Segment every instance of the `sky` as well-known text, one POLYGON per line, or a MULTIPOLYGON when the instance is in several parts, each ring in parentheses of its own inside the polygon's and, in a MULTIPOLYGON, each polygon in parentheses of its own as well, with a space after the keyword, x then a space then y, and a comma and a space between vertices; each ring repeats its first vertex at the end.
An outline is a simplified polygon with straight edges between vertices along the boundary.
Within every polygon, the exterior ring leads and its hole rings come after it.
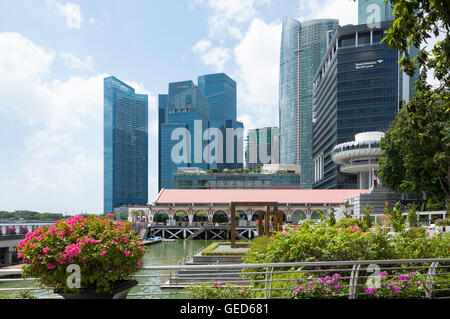
POLYGON ((196 83, 198 75, 225 72, 237 82, 237 115, 247 129, 268 126, 278 126, 278 88, 281 21, 285 15, 301 20, 320 18, 338 18, 341 25, 357 23, 357 2, 350 0, 150 0, 0 0, 0 210, 28 210, 69 214, 82 213, 103 213, 103 78, 112 74, 135 88, 137 93, 149 94, 149 203, 157 197, 157 95, 167 93, 169 82, 192 80, 196 83))

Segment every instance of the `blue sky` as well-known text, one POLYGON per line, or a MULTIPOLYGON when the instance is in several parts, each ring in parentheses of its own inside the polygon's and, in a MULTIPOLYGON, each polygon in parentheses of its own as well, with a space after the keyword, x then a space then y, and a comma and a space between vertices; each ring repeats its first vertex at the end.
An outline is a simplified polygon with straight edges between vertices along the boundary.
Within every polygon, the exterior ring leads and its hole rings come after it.
POLYGON ((238 82, 238 119, 244 122, 246 129, 265 126, 278 126, 278 76, 282 16, 289 16, 302 20, 316 18, 338 18, 342 24, 356 23, 357 3, 351 0, 296 1, 292 0, 126 0, 0 0, 0 210, 32 210, 71 213, 101 213, 103 205, 103 77, 113 75, 133 86, 137 92, 149 94, 149 202, 157 196, 157 121, 156 116, 157 94, 167 93, 168 82, 197 79, 199 75, 224 71, 238 82))

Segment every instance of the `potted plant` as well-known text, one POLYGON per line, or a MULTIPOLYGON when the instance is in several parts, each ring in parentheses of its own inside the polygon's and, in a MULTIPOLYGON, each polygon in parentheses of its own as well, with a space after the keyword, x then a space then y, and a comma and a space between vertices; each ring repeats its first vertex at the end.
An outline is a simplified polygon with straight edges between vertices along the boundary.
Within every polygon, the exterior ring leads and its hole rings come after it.
POLYGON ((75 216, 48 226, 39 227, 35 232, 27 232, 25 240, 21 241, 17 247, 18 257, 24 263, 23 270, 23 277, 37 278, 43 286, 54 288, 55 293, 62 295, 65 299, 123 299, 131 288, 137 284, 137 280, 132 280, 131 276, 141 268, 145 249, 139 245, 138 238, 128 221, 122 222, 114 222, 108 218, 93 216, 86 218, 79 216, 75 216))

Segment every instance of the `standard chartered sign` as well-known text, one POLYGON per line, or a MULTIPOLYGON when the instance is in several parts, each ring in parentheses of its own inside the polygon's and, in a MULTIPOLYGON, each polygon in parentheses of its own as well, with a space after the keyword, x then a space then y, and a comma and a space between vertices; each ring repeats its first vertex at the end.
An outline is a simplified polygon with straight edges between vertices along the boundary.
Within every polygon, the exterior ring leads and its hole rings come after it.
POLYGON ((380 59, 378 60, 373 61, 359 62, 355 63, 355 68, 356 70, 365 69, 370 69, 377 65, 378 64, 380 64, 384 62, 384 60, 380 59))

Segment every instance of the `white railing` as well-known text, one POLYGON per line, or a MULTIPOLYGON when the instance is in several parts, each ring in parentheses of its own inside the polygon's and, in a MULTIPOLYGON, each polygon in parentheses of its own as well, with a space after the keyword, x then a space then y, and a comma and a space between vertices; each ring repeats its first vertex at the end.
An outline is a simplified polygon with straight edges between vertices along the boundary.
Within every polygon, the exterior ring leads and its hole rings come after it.
MULTIPOLYGON (((344 292, 337 297, 354 299, 367 297, 364 289, 373 275, 374 264, 379 271, 386 271, 390 274, 406 274, 416 271, 427 276, 428 291, 421 297, 435 299, 450 298, 450 258, 435 259, 374 260, 352 261, 334 261, 287 263, 189 265, 163 266, 146 266, 135 277, 139 282, 138 286, 132 289, 127 298, 179 298, 184 299, 188 297, 186 289, 189 285, 204 282, 214 282, 218 280, 247 288, 255 293, 259 293, 258 298, 272 299, 279 298, 287 298, 287 293, 294 288, 287 285, 294 280, 311 280, 316 277, 323 277, 337 273, 341 275, 340 280, 344 292)), ((22 291, 34 292, 43 290, 37 286, 23 287, 25 281, 34 281, 34 279, 12 278, 0 278, 0 294, 22 291), (18 283, 20 287, 2 287, 2 283, 18 283)), ((18 270, 0 270, 0 276, 7 274, 20 275, 22 271, 18 270)), ((47 294, 41 294, 40 298, 58 298, 47 289, 47 294)))

